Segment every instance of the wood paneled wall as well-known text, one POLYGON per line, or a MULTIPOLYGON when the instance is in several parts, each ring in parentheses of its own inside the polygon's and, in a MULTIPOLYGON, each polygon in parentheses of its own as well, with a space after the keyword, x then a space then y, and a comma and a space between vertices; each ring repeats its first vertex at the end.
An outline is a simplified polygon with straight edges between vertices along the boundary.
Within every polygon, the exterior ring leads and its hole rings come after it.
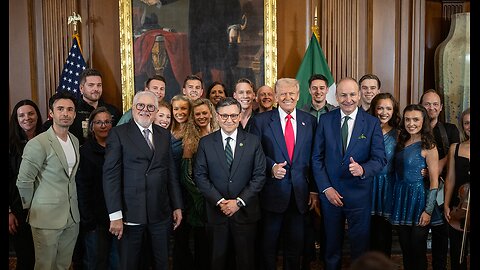
MULTIPOLYGON (((336 80, 346 76, 357 78, 366 73, 375 73, 381 78, 383 91, 392 93, 399 99, 402 107, 411 102, 416 102, 424 89, 434 87, 433 55, 435 49, 448 33, 449 25, 446 14, 458 11, 458 1, 462 4, 462 12, 469 11, 469 1, 437 0, 313 0, 299 1, 277 0, 277 77, 295 77, 297 71, 310 38, 314 11, 318 9, 320 32, 320 43, 336 80), (456 8, 448 8, 449 2, 457 2, 456 8)), ((74 10, 82 15, 82 22, 79 29, 84 57, 88 65, 101 71, 104 76, 104 99, 122 109, 119 33, 119 17, 118 0, 9 0, 9 94, 9 111, 17 101, 23 98, 30 98, 37 102, 46 118, 46 103, 58 84, 58 78, 71 42, 72 26, 67 26, 67 18, 74 10)))

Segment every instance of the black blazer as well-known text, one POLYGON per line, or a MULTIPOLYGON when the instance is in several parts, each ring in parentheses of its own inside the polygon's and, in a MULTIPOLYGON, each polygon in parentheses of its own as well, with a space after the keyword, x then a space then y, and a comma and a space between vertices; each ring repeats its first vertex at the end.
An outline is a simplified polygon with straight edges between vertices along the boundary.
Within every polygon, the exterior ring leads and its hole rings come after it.
POLYGON ((89 138, 85 142, 79 149, 80 157, 80 162, 77 171, 76 178, 78 205, 81 217, 81 228, 87 231, 94 230, 99 225, 108 228, 110 224, 108 213, 105 203, 105 199, 103 189, 103 182, 102 178, 105 153, 105 148, 97 143, 94 139, 89 138))
POLYGON ((172 217, 172 211, 183 207, 178 174, 175 168, 170 145, 170 132, 160 126, 153 124, 153 143, 155 147, 155 151, 150 150, 140 130, 132 119, 130 122, 112 128, 108 136, 103 171, 103 184, 106 203, 109 214, 121 210, 123 215, 123 221, 142 224, 163 222, 172 217))
POLYGON ((220 207, 215 205, 221 198, 230 199, 235 199, 239 197, 247 204, 231 217, 235 222, 242 223, 248 223, 255 222, 260 219, 261 212, 259 205, 259 193, 265 182, 265 157, 259 139, 254 135, 248 133, 240 129, 238 129, 234 158, 230 171, 227 166, 221 132, 219 130, 204 137, 200 140, 194 169, 195 181, 199 189, 206 199, 207 222, 216 224, 223 223, 229 218, 220 211, 220 207))

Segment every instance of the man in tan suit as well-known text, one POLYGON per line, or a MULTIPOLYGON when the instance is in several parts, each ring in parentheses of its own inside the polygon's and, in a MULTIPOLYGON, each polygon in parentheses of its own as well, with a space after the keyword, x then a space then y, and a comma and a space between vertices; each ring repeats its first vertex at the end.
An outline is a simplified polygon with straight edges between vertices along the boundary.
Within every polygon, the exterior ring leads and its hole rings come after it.
POLYGON ((47 130, 29 141, 26 145, 24 150, 17 180, 17 185, 24 209, 29 209, 28 221, 31 227, 36 256, 35 269, 69 269, 74 248, 79 231, 79 225, 80 217, 78 207, 75 176, 79 161, 79 140, 68 131, 75 118, 75 98, 69 93, 61 92, 52 96, 49 101, 49 113, 53 120, 53 125, 47 130))

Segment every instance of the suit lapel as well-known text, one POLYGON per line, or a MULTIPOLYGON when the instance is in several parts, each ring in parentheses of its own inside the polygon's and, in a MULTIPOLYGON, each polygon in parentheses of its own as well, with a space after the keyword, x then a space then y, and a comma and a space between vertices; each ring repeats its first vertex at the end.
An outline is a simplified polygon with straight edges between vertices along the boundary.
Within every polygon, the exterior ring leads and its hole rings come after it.
POLYGON ((296 137, 294 151, 293 156, 293 160, 295 160, 300 153, 300 149, 304 149, 303 148, 302 146, 305 140, 306 129, 308 128, 305 122, 304 118, 299 111, 300 110, 297 110, 296 115, 297 116, 296 123, 296 137))
POLYGON ((289 161, 290 160, 286 146, 286 143, 282 128, 278 111, 273 111, 272 114, 271 121, 269 125, 272 132, 275 140, 278 146, 281 150, 284 156, 285 160, 289 161))
MULTIPOLYGON (((230 170, 229 169, 226 161, 226 157, 222 139, 222 137, 220 129, 215 133, 215 134, 213 138, 214 142, 214 148, 219 160, 223 160, 223 162, 221 162, 222 166, 226 173, 226 175, 229 175, 230 174, 230 170)), ((234 159, 235 161, 235 156, 234 159)))
POLYGON ((364 123, 364 117, 363 112, 359 109, 355 120, 353 129, 351 137, 349 142, 348 147, 346 150, 345 156, 348 156, 352 152, 356 145, 360 143, 359 138, 361 135, 363 131, 364 123))
MULTIPOLYGON (((131 126, 129 126, 128 133, 133 143, 138 147, 139 151, 143 152, 144 153, 151 159, 154 153, 149 147, 143 135, 141 130, 138 127, 134 120, 131 121, 127 123, 131 126)), ((155 143, 161 143, 157 141, 156 142, 155 137, 152 132, 152 136, 155 146, 155 143)))
POLYGON ((236 144, 235 148, 234 157, 232 164, 231 170, 230 171, 230 175, 233 175, 238 167, 242 158, 244 151, 244 142, 246 137, 244 131, 239 129, 238 130, 236 144))
POLYGON ((341 118, 340 109, 336 110, 335 109, 335 114, 332 121, 333 127, 332 131, 333 133, 333 138, 338 138, 333 140, 337 143, 337 149, 340 154, 343 154, 342 144, 341 127, 341 118))
POLYGON ((49 131, 49 136, 52 148, 60 161, 61 164, 67 176, 69 175, 68 171, 68 166, 65 154, 61 145, 59 141, 58 142, 58 138, 53 130, 53 128, 50 128, 49 131))

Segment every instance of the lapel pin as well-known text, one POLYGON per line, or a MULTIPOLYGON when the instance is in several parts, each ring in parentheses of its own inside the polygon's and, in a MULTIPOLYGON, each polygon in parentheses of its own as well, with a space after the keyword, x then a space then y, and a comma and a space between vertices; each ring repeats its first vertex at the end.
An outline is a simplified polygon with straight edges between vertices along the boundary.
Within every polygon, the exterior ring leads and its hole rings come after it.
POLYGON ((243 145, 243 143, 239 143, 239 146, 242 147, 243 145))
POLYGON ((305 123, 304 122, 300 123, 304 126, 305 126, 305 123))

